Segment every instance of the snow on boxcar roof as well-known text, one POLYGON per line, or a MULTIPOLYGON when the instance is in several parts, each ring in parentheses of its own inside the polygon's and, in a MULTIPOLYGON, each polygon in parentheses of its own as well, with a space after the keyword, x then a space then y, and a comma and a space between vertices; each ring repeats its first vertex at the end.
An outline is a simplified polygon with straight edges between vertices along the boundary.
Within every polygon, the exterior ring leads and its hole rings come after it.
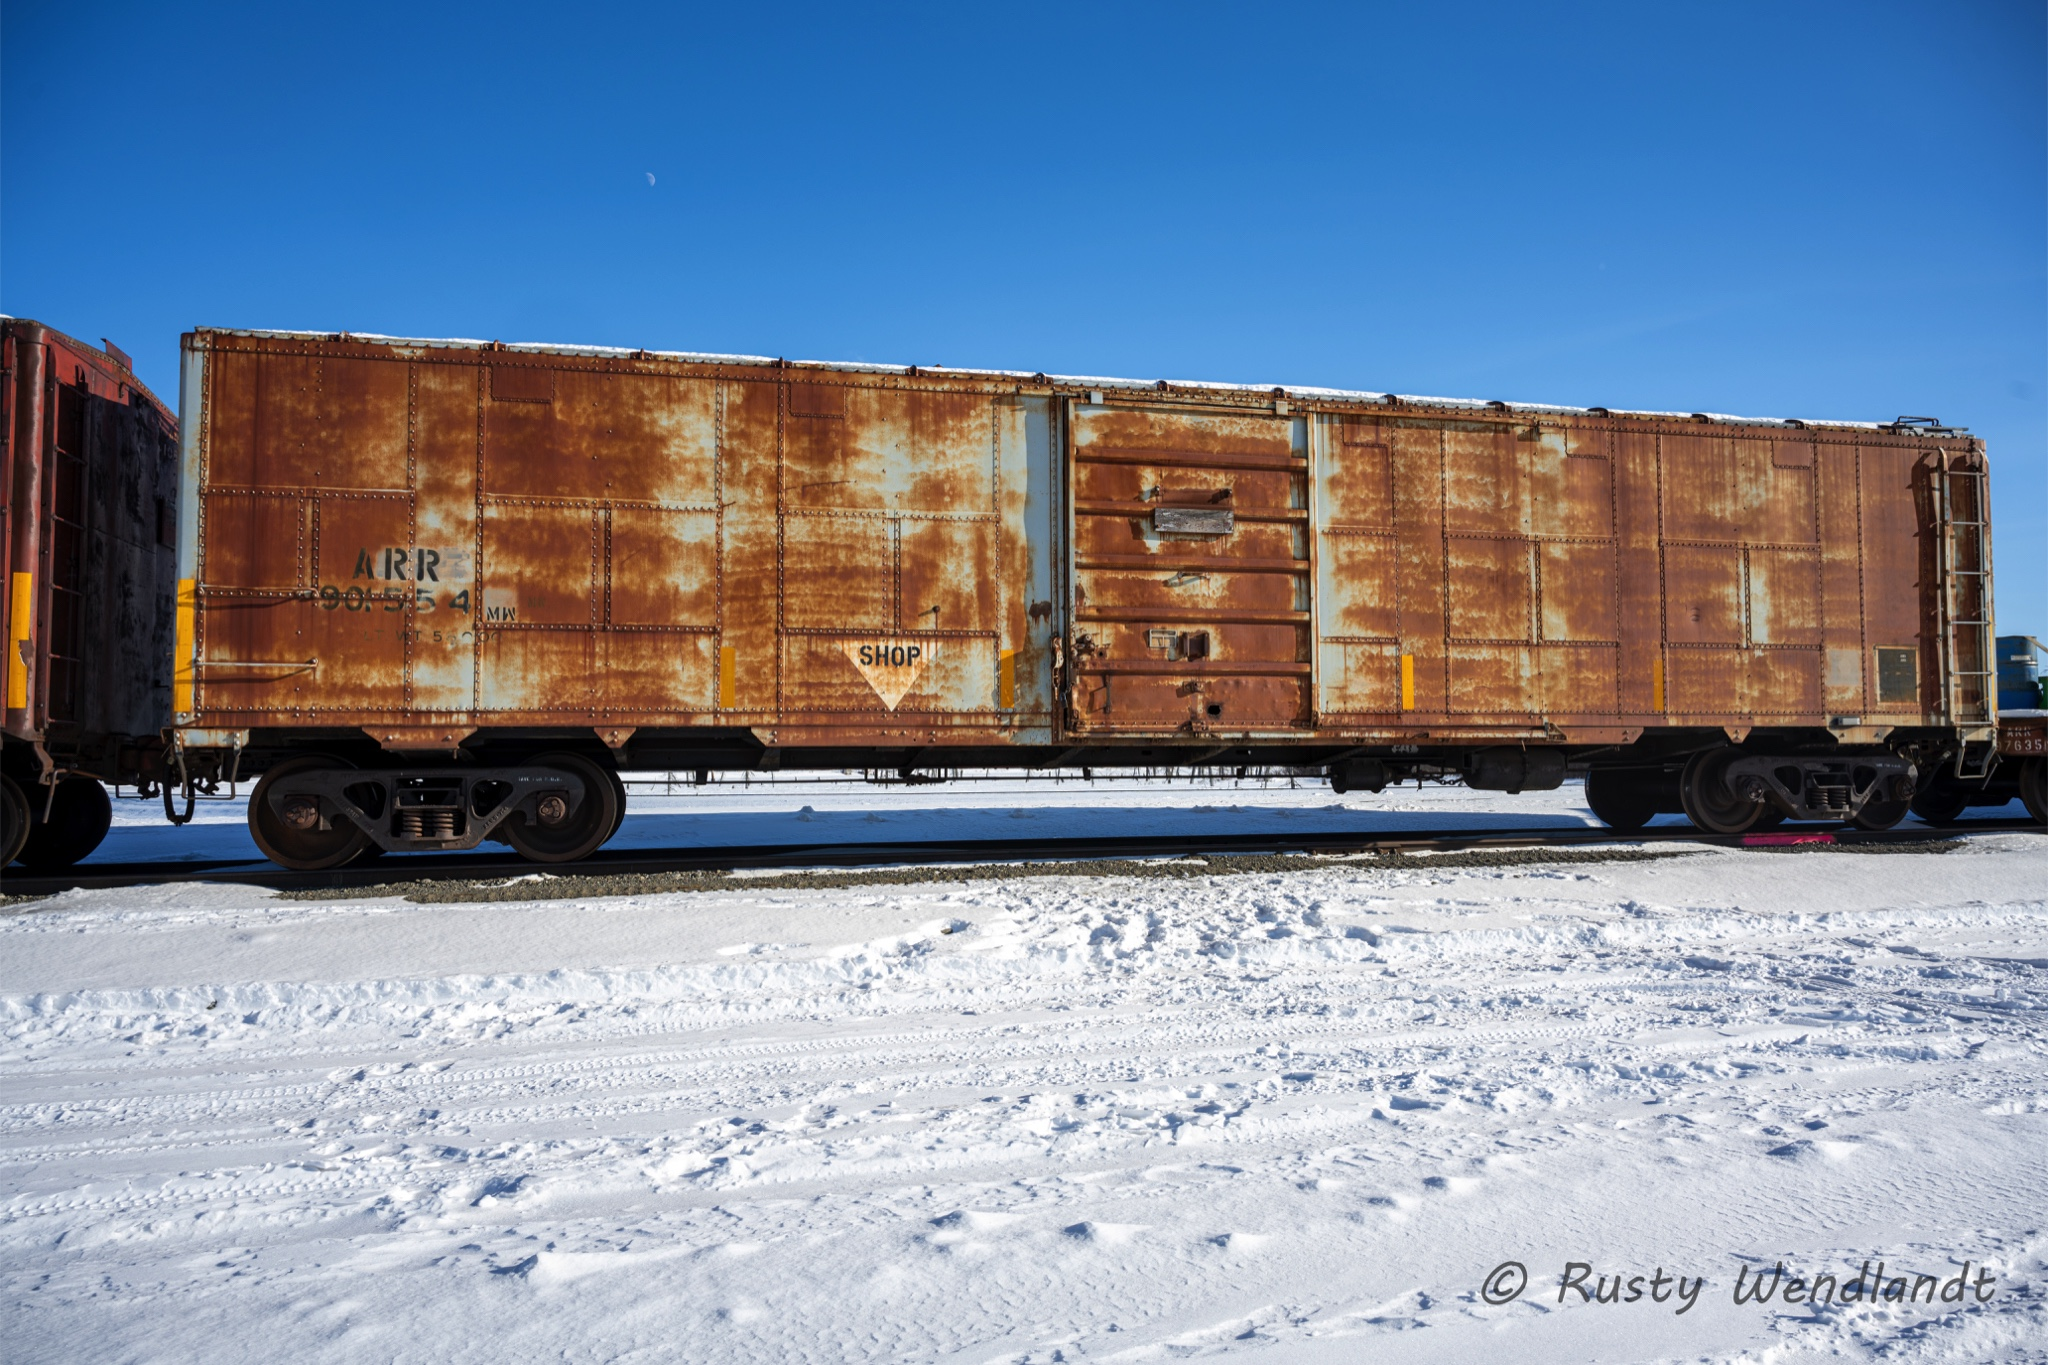
POLYGON ((905 365, 864 362, 790 360, 769 356, 550 343, 509 343, 469 338, 415 338, 372 333, 202 327, 197 332, 250 337, 318 341, 352 341, 429 348, 489 350, 512 353, 674 361, 704 364, 781 365, 786 368, 897 375, 953 375, 1016 380, 1064 388, 1088 390, 1257 393, 1297 401, 1398 404, 1442 409, 1578 416, 1613 416, 1790 428, 1821 427, 1876 431, 1891 428, 1896 424, 1832 419, 1790 419, 1704 412, 1682 412, 1487 400, 1309 386, 1185 380, 1150 380, 939 365, 905 365))

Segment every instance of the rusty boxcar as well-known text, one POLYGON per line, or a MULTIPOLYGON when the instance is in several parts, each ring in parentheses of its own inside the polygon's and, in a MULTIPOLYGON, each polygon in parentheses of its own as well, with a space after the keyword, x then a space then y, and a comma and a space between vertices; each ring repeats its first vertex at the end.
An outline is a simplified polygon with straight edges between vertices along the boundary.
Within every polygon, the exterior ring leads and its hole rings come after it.
POLYGON ((135 377, 119 349, 91 347, 35 321, 0 318, 0 547, 7 561, 0 585, 0 621, 7 622, 4 733, 0 733, 0 867, 17 858, 37 868, 63 866, 90 852, 105 835, 112 812, 102 782, 150 782, 157 774, 171 704, 164 663, 172 643, 178 460, 175 418, 135 377))
POLYGON ((617 828, 621 769, 1274 766, 1326 773, 1341 791, 1436 775, 1507 791, 1554 786, 1577 767, 1602 818, 1629 826, 1669 808, 1723 833, 1790 816, 1891 824, 1904 814, 1920 773, 1993 762, 1989 521, 1982 443, 1926 420, 1847 424, 1443 400, 1383 394, 327 334, 202 330, 185 337, 174 735, 184 773, 263 774, 249 809, 260 846, 293 867, 336 866, 366 849, 462 848, 491 837, 542 860, 583 857, 617 828))

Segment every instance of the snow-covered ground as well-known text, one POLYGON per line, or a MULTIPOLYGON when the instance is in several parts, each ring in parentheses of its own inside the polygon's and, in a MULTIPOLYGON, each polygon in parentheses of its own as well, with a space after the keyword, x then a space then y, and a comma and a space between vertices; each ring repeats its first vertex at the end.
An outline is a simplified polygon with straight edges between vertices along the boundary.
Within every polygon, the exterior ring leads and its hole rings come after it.
MULTIPOLYGON (((209 885, 68 894, 0 914, 0 1272, 6 1360, 1167 1360, 2048 1359, 2048 838, 2012 832, 1945 853, 1693 851, 1649 862, 1324 869, 1169 880, 1065 877, 801 891, 767 875, 746 891, 481 904, 282 900, 260 890, 209 885), (1738 1270, 1857 1278, 1863 1261, 1959 1284, 1963 1303, 1735 1304, 1738 1270), (1598 1277, 1645 1276, 1638 1302, 1588 1303, 1558 1283, 1571 1261, 1598 1277), (1526 1292, 1491 1306, 1481 1288, 1503 1261, 1527 1267, 1526 1292)), ((1039 832, 1586 821, 1575 790, 1515 799, 1438 789, 1336 801, 1325 788, 1131 791, 1116 787, 719 790, 643 800, 621 840, 713 844, 1039 832)), ((129 802, 101 860, 242 854, 238 808, 207 806, 214 823, 165 834, 129 802)))

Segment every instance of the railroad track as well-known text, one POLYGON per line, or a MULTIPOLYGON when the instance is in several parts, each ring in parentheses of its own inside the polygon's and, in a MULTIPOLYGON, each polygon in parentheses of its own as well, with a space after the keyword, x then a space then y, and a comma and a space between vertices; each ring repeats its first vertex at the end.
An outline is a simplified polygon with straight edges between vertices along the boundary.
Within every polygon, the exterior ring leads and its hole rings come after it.
POLYGON ((541 865, 496 851, 388 856, 353 866, 317 872, 289 871, 263 861, 223 860, 85 865, 54 876, 6 875, 0 891, 10 896, 46 896, 69 890, 202 882, 247 885, 283 890, 351 889, 390 883, 438 880, 488 880, 556 873, 581 877, 747 869, 866 868, 900 865, 955 865, 982 862, 1048 862, 1167 858, 1206 854, 1327 854, 1449 852, 1461 850, 1689 843, 1728 847, 1768 847, 1792 844, 1903 845, 1990 833, 2043 830, 2030 820, 1981 819, 1934 827, 1916 824, 1879 833, 1829 826, 1787 826, 1743 836, 1713 836, 1686 826, 1657 826, 1628 832, 1596 827, 1390 831, 1386 830, 1268 833, 786 844, 647 850, 604 850, 577 864, 541 865))

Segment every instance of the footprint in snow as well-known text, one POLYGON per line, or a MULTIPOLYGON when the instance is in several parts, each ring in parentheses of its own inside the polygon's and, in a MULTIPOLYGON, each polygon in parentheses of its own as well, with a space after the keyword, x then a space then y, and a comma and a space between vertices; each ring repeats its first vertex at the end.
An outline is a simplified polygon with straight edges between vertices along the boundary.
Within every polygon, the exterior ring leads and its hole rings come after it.
POLYGON ((1128 1244, 1140 1233, 1147 1230, 1147 1225, 1107 1223, 1084 1221, 1064 1227, 1061 1232, 1070 1238, 1105 1245, 1118 1246, 1128 1244))

